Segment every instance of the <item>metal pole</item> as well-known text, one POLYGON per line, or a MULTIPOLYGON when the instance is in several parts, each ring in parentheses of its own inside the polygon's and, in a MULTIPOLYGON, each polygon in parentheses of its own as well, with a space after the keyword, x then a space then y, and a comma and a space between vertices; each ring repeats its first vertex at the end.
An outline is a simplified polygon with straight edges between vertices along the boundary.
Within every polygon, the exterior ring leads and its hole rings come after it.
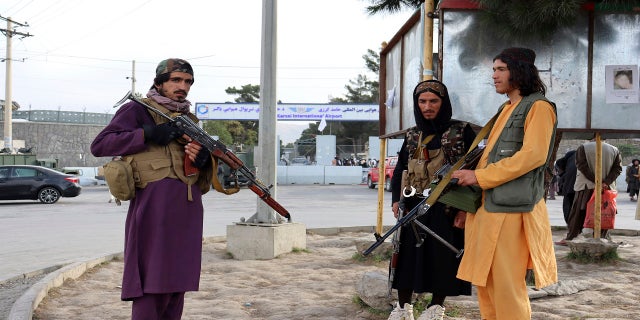
POLYGON ((595 156, 596 160, 595 165, 595 200, 594 223, 594 238, 599 239, 601 235, 601 223, 602 183, 602 144, 601 137, 599 131, 596 134, 596 152, 595 156))
MULTIPOLYGON (((277 199, 277 188, 276 184, 277 174, 276 134, 277 116, 276 81, 277 59, 277 0, 262 0, 262 42, 260 92, 259 135, 259 156, 256 163, 258 168, 257 176, 268 186, 272 185, 271 193, 273 198, 277 199)), ((278 221, 273 210, 258 198, 257 203, 257 211, 254 222, 263 223, 277 223, 278 221)))
POLYGON ((12 22, 10 16, 7 20, 7 25, 6 36, 7 40, 6 49, 6 72, 5 79, 6 77, 5 90, 5 96, 4 117, 5 121, 4 126, 4 148, 13 149, 12 146, 12 85, 11 81, 12 75, 12 27, 12 22))
POLYGON ((380 160, 378 168, 379 175, 378 178, 378 197, 377 216, 376 231, 378 234, 382 234, 383 224, 384 198, 385 171, 386 171, 385 165, 386 153, 386 146, 387 138, 380 138, 380 160))

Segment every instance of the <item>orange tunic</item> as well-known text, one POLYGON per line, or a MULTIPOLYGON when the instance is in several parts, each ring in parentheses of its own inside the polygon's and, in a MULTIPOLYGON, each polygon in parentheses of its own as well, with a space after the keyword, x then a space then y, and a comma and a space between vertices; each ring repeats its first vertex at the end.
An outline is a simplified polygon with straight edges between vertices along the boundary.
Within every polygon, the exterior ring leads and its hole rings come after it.
MULTIPOLYGON (((499 234, 507 215, 521 215, 527 245, 517 249, 529 252, 529 268, 534 268, 536 287, 541 288, 557 282, 557 267, 546 203, 542 198, 529 213, 489 213, 484 207, 484 192, 483 194, 483 204, 475 214, 467 214, 465 229, 465 252, 458 271, 458 278, 468 281, 477 286, 485 286, 491 268, 499 234)), ((513 105, 507 104, 495 124, 487 140, 486 152, 482 155, 475 172, 480 187, 484 190, 493 188, 516 178, 544 164, 546 160, 556 117, 552 106, 544 101, 536 101, 527 116, 524 129, 525 130, 522 148, 511 157, 487 165, 488 150, 492 149, 517 103, 513 105)))

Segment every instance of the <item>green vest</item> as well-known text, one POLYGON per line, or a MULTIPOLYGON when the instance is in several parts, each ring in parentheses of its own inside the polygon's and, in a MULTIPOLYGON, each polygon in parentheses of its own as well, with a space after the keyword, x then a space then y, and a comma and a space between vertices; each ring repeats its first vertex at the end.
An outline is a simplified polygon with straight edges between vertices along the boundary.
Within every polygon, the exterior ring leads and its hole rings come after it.
MULTIPOLYGON (((484 207, 487 211, 499 213, 504 212, 508 213, 527 212, 532 211, 533 207, 544 195, 544 170, 550 158, 554 144, 557 125, 556 119, 548 151, 547 161, 541 166, 513 180, 491 189, 486 190, 484 207)), ((524 127, 527 116, 534 102, 541 100, 549 102, 553 107, 555 113, 557 107, 540 93, 533 93, 523 98, 513 111, 506 123, 504 128, 500 134, 498 141, 489 154, 488 159, 489 164, 511 156, 521 149, 523 143, 524 133, 524 127)))

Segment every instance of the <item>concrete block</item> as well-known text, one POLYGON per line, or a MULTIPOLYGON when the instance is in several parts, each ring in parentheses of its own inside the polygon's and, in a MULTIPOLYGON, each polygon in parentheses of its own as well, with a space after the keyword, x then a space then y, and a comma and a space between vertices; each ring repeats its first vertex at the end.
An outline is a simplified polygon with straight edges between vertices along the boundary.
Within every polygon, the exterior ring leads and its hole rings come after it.
POLYGON ((237 223, 233 225, 227 225, 227 251, 232 254, 235 259, 240 260, 263 260, 272 259, 281 254, 291 252, 293 248, 306 249, 306 228, 303 224, 297 223, 269 224, 259 224, 237 223))
POLYGON ((358 166, 326 166, 324 172, 324 184, 360 184, 362 181, 362 167, 358 166))

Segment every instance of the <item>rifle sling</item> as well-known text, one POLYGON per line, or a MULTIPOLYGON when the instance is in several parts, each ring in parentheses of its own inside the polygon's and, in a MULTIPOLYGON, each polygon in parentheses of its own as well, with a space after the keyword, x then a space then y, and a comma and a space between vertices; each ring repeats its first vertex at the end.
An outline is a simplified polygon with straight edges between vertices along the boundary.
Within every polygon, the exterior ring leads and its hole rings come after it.
POLYGON ((502 109, 502 106, 498 111, 484 126, 479 132, 472 143, 467 152, 464 156, 459 159, 439 182, 426 200, 426 202, 430 207, 436 202, 446 187, 450 183, 452 173, 460 168, 469 152, 473 150, 485 136, 486 136, 493 126, 496 120, 502 109))

